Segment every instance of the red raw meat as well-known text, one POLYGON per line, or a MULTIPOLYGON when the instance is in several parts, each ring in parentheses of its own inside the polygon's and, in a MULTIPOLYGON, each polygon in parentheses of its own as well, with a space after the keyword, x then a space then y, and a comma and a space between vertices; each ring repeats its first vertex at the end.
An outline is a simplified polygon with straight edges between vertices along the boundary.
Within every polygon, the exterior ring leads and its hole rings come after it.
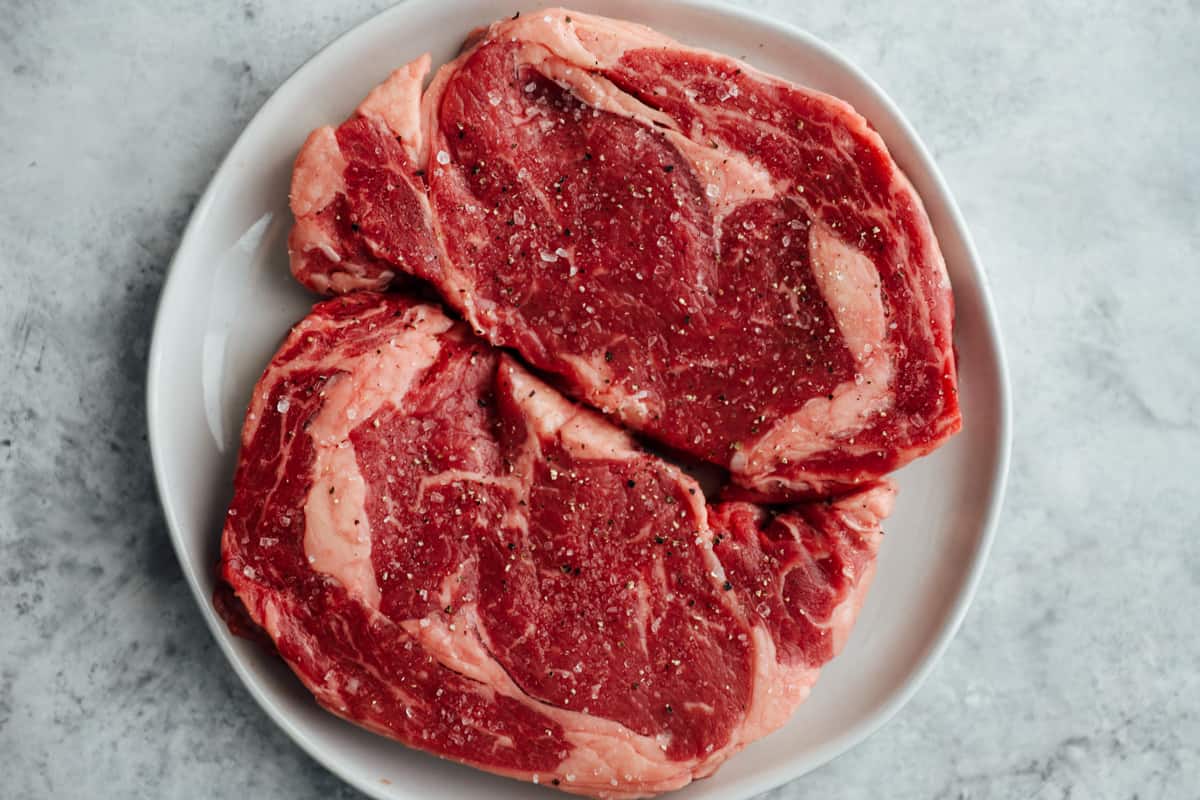
POLYGON ((638 449, 630 437, 598 414, 574 405, 436 307, 393 295, 362 292, 322 303, 294 328, 254 390, 222 542, 221 574, 245 609, 223 593, 221 606, 243 630, 259 626, 321 705, 350 721, 423 750, 487 770, 598 797, 638 797, 675 788, 708 774, 738 749, 782 724, 810 690, 820 666, 839 651, 866 591, 893 490, 884 483, 839 499, 766 511, 741 501, 708 506, 696 483, 677 468, 638 449))
POLYGON ((424 278, 489 342, 514 349, 532 366, 560 376, 566 391, 675 450, 729 469, 737 496, 777 501, 836 492, 868 483, 940 445, 961 427, 951 333, 954 303, 943 261, 921 202, 869 123, 841 100, 772 77, 724 56, 684 46, 641 26, 558 9, 500 22, 475 36, 467 52, 440 70, 421 98, 428 58, 397 72, 341 128, 316 131, 300 157, 293 183, 293 271, 303 283, 323 293, 384 285, 401 272, 424 278), (367 146, 392 136, 403 145, 367 146))

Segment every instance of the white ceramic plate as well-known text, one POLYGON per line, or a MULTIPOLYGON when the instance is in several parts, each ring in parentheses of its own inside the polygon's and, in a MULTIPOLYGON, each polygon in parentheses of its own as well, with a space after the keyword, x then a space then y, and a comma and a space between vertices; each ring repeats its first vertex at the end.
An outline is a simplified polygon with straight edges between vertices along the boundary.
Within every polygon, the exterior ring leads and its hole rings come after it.
MULTIPOLYGON (((546 796, 543 790, 435 759, 354 727, 321 710, 281 661, 256 646, 231 636, 210 606, 223 516, 229 498, 240 424, 251 388, 289 326, 304 315, 314 299, 291 280, 286 261, 287 195, 292 160, 310 128, 340 121, 389 70, 429 50, 436 64, 451 59, 468 30, 514 12, 515 0, 409 0, 345 34, 302 67, 270 98, 237 141, 197 207, 176 254, 160 302, 150 355, 147 398, 150 441, 158 486, 175 549, 207 622, 238 674, 267 713, 310 754, 354 786, 376 798, 429 800, 487 795, 496 799, 546 796)), ((642 22, 684 41, 750 60, 764 70, 847 99, 876 126, 924 199, 944 251, 956 294, 964 430, 949 445, 896 475, 902 491, 880 557, 877 577, 845 652, 825 669, 811 697, 786 727, 736 756, 714 776, 677 793, 679 798, 744 798, 783 783, 826 762, 876 730, 911 696, 953 636, 979 580, 1001 501, 1009 451, 1009 399, 1004 365, 986 280, 957 207, 930 157, 899 111, 867 77, 817 39, 789 26, 730 8, 686 0, 579 0, 577 9, 642 22)))

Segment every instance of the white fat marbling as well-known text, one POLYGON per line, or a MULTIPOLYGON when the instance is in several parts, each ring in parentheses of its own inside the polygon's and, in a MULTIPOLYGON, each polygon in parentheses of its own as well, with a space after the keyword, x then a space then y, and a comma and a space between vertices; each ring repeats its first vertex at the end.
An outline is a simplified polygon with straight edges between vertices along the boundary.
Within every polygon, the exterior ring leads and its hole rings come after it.
MULTIPOLYGON (((1011 487, 992 560, 960 634, 915 700, 878 734, 836 762, 766 796, 772 798, 1192 798, 1200 781, 1200 490, 1200 111, 1200 17, 1195 2, 933 2, 756 0, 745 5, 799 23, 850 55, 891 93, 932 148, 973 229, 999 305, 1015 387, 1016 438, 1011 487)), ((0 796, 28 798, 357 798, 292 744, 252 702, 213 643, 175 562, 154 493, 144 431, 143 384, 150 319, 169 258, 197 195, 250 115, 296 66, 330 38, 385 5, 377 0, 211 2, 0 0, 0 597, 0 796)))

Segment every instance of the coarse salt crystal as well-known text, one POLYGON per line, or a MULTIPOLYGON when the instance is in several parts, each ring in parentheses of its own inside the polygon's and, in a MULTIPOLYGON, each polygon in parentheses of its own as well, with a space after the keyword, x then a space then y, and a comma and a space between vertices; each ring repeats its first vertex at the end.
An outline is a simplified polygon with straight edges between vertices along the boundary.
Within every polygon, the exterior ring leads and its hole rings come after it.
POLYGON ((436 156, 436 159, 439 164, 445 165, 449 164, 451 160, 450 156, 448 152, 444 150, 439 150, 436 156))
POLYGON ((282 398, 277 402, 276 407, 277 412, 281 413, 285 413, 289 410, 290 406, 290 401, 286 398, 282 398))

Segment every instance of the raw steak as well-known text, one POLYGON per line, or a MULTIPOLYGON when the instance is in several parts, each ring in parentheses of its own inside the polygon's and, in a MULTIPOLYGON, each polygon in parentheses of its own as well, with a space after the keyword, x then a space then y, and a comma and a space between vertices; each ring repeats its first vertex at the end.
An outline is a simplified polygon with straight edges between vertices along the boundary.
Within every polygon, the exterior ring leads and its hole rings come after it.
POLYGON ((221 573, 249 614, 323 706, 346 719, 414 747, 501 774, 601 797, 638 797, 678 787, 710 773, 734 751, 781 725, 809 692, 820 666, 840 649, 866 591, 893 490, 884 484, 829 502, 798 505, 772 513, 738 501, 709 508, 695 482, 676 468, 639 450, 628 436, 592 411, 577 407, 434 307, 400 297, 364 292, 321 303, 290 335, 256 387, 245 424, 233 499, 224 528, 221 573))
POLYGON ((784 82, 724 56, 686 47, 643 26, 553 9, 501 22, 476 35, 465 54, 440 70, 416 107, 427 59, 398 72, 372 94, 378 141, 388 114, 400 120, 386 131, 404 142, 375 151, 356 144, 365 111, 336 130, 316 131, 299 160, 292 191, 299 232, 332 215, 321 236, 293 236, 293 271, 318 292, 384 284, 393 270, 426 278, 473 327, 493 343, 515 349, 532 366, 560 375, 566 391, 673 449, 728 468, 743 497, 775 500, 831 493, 871 481, 938 446, 960 427, 952 333, 953 302, 943 260, 921 202, 869 123, 841 100, 784 82), (367 192, 357 174, 379 175, 367 192))

